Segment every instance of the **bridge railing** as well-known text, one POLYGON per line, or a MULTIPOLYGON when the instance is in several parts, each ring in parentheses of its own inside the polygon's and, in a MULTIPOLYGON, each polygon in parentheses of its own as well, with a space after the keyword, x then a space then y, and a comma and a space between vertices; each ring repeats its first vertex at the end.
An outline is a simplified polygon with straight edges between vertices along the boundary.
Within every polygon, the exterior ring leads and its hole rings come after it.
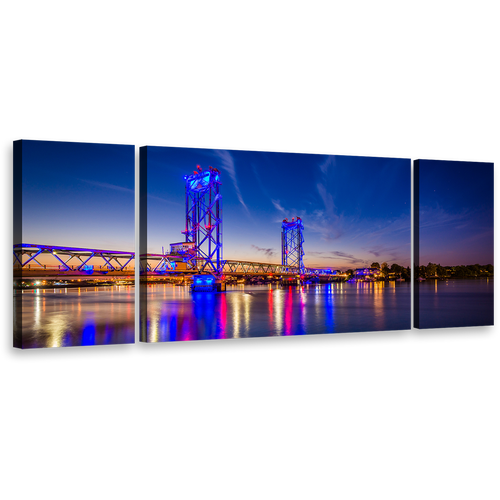
MULTIPOLYGON (((14 264, 14 270, 29 270, 34 271, 39 270, 68 272, 75 271, 93 271, 91 270, 104 272, 107 271, 116 271, 119 269, 111 269, 107 266, 98 266, 96 265, 88 266, 88 269, 80 269, 79 266, 72 266, 37 264, 28 264, 22 267, 18 264, 14 264)), ((125 267, 118 270, 121 271, 130 273, 134 273, 134 267, 125 267)))
MULTIPOLYGON (((61 272, 82 272, 96 270, 103 272, 110 271, 133 272, 133 267, 127 267, 135 258, 135 252, 112 251, 108 250, 42 245, 23 243, 14 246, 14 269, 45 270, 51 270, 61 272), (48 264, 43 264, 38 261, 40 256, 50 257, 54 263, 48 264), (96 261, 101 263, 95 266, 96 261)), ((139 261, 141 274, 162 274, 176 272, 198 272, 194 264, 195 259, 187 263, 182 263, 182 255, 167 253, 165 254, 141 254, 139 261)), ((223 274, 257 274, 280 275, 296 275, 301 274, 299 268, 280 264, 265 263, 249 261, 225 260, 223 264, 223 274)), ((312 274, 321 275, 334 275, 335 273, 328 269, 321 269, 305 268, 303 273, 308 275, 312 274)))
POLYGON ((101 262, 100 269, 106 269, 109 271, 125 271, 131 269, 126 266, 134 259, 135 255, 133 252, 114 251, 107 250, 57 246, 23 243, 14 245, 13 251, 14 257, 14 268, 25 269, 42 269, 46 270, 49 268, 58 269, 62 271, 83 271, 98 267, 89 263, 92 262, 101 262), (52 264, 43 264, 38 260, 41 256, 48 257, 55 262, 52 264), (78 263, 70 263, 74 258, 78 263))
POLYGON ((225 262, 223 272, 236 273, 240 272, 252 274, 251 273, 279 274, 290 275, 290 274, 297 275, 302 274, 309 275, 315 275, 332 276, 336 273, 330 269, 305 268, 301 273, 299 267, 293 266, 288 266, 280 264, 275 264, 241 261, 233 261, 229 260, 225 262))

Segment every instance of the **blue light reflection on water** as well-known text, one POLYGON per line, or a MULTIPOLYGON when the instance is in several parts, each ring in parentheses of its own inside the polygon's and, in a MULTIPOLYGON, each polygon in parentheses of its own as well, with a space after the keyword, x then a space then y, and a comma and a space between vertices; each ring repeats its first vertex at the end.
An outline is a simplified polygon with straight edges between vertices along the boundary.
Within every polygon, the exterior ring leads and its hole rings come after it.
POLYGON ((148 285, 147 313, 148 319, 147 342, 154 342, 292 335, 410 329, 410 283, 371 283, 332 283, 324 285, 296 287, 280 289, 270 285, 251 286, 245 285, 230 286, 225 293, 198 292, 190 293, 189 288, 162 284, 148 285))
MULTIPOLYGON (((333 283, 326 285, 284 289, 268 286, 230 286, 227 293, 190 293, 188 288, 157 284, 148 288, 147 340, 155 342, 206 339, 350 332, 406 329, 410 327, 410 288, 408 283, 333 283)), ((134 339, 134 300, 133 287, 116 287, 46 290, 16 291, 14 297, 16 308, 22 305, 22 333, 18 327, 17 335, 22 335, 24 347, 51 347, 123 343, 132 343, 134 339)), ((493 278, 481 280, 428 281, 420 284, 421 328, 430 328, 485 325, 493 324, 493 278)))
MULTIPOLYGON (((177 316, 173 315, 170 320, 170 322, 169 329, 166 331, 172 332, 170 333, 171 337, 167 339, 171 341, 175 340, 175 333, 177 330, 177 316)), ((162 322, 163 320, 166 326, 166 321, 167 320, 163 319, 162 318, 162 322)))
POLYGON ((134 317, 134 286, 106 286, 102 287, 69 288, 24 290, 15 290, 14 295, 15 309, 21 312, 14 317, 14 335, 22 341, 22 348, 55 347, 111 344, 131 343, 135 342, 134 317))
POLYGON ((96 325, 92 322, 88 322, 84 327, 82 333, 82 340, 81 345, 95 345, 96 331, 96 325))
POLYGON ((325 331, 330 331, 335 332, 334 313, 334 294, 332 289, 334 284, 329 284, 326 288, 326 324, 327 330, 325 331))

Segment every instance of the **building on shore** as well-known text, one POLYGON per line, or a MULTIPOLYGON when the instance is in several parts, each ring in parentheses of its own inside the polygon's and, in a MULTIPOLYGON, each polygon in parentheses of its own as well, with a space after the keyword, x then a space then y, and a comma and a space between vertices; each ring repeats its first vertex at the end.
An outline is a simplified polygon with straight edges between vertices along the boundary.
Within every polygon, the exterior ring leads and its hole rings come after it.
POLYGON ((357 281, 361 280, 365 280, 378 279, 382 277, 382 274, 379 268, 373 268, 369 267, 371 268, 359 268, 355 270, 353 275, 353 279, 357 281))

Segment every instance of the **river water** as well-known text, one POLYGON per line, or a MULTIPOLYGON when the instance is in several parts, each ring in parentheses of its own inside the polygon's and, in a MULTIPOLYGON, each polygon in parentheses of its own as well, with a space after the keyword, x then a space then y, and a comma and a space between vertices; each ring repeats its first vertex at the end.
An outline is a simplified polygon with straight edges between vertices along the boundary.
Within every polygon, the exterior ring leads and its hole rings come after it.
MULTIPOLYGON (((142 324, 141 340, 154 342, 352 332, 410 329, 410 283, 376 282, 372 283, 337 283, 281 289, 271 285, 245 285, 229 286, 226 293, 191 293, 188 287, 165 284, 147 285, 147 313, 142 324)), ((134 343, 134 286, 106 286, 58 289, 14 291, 14 322, 15 336, 24 348, 134 343)), ((418 285, 420 328, 437 328, 488 325, 493 324, 493 278, 472 280, 425 281, 418 285)))
POLYGON ((74 346, 131 343, 135 341, 134 321, 135 315, 134 286, 102 286, 94 287, 23 290, 14 290, 14 335, 18 344, 22 340, 22 348, 74 346))
POLYGON ((418 302, 418 308, 415 312, 415 321, 419 328, 435 328, 458 327, 493 325, 494 315, 494 278, 482 278, 484 279, 427 280, 417 284, 418 302))

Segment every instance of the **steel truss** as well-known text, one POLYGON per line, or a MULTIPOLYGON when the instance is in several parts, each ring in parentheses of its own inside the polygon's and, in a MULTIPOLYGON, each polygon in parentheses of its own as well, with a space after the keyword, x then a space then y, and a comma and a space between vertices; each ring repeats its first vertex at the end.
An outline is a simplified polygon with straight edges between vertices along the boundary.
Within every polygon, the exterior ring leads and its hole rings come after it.
MULTIPOLYGON (((226 260, 223 269, 225 274, 234 273, 257 274, 275 274, 279 275, 286 274, 299 274, 300 270, 298 267, 286 266, 278 264, 272 264, 255 262, 235 261, 226 260)), ((334 274, 330 269, 316 269, 304 267, 302 273, 306 275, 322 275, 329 276, 334 274)))
POLYGON ((287 267, 277 264, 270 264, 254 262, 236 261, 231 261, 225 261, 223 270, 225 274, 235 273, 252 274, 298 274, 299 270, 298 268, 287 267))
MULTIPOLYGON (((102 267, 107 270, 124 271, 126 266, 134 259, 135 254, 131 252, 113 251, 44 245, 26 244, 14 245, 14 266, 23 269, 33 264, 35 269, 54 268, 50 264, 46 267, 36 259, 43 254, 51 255, 58 264, 57 269, 64 271, 82 271, 89 261, 93 258, 100 258, 104 265, 102 267), (78 265, 69 265, 72 259, 79 260, 78 265)), ((228 260, 223 262, 222 272, 226 274, 271 274, 280 275, 299 274, 299 268, 290 266, 257 262, 228 260)), ((141 272, 158 274, 171 273, 191 273, 197 270, 193 269, 177 270, 177 263, 179 259, 169 254, 141 254, 140 265, 141 272), (146 269, 142 266, 145 261, 146 269)), ((323 269, 304 268, 304 274, 331 275, 331 270, 323 269)))
POLYGON ((191 175, 184 177, 186 184, 186 229, 182 231, 186 238, 186 242, 195 243, 192 253, 186 256, 184 260, 190 264, 200 272, 208 272, 221 277, 224 265, 223 258, 222 229, 222 197, 220 193, 220 171, 211 167, 204 171, 197 165, 197 170, 191 175))
MULTIPOLYGON (((14 266, 22 269, 32 265, 40 269, 46 269, 48 265, 43 265, 36 259, 42 255, 49 255, 54 257, 54 262, 61 271, 82 271, 86 266, 90 267, 87 263, 93 258, 101 259, 104 268, 111 271, 124 271, 126 266, 134 259, 135 255, 133 252, 114 251, 82 248, 68 247, 24 243, 14 245, 14 266), (69 263, 73 258, 80 262, 70 266, 69 263)), ((49 268, 55 267, 49 264, 49 268)))
POLYGON ((176 261, 171 258, 169 254, 141 254, 140 259, 140 272, 142 273, 146 272, 163 274, 168 271, 175 271, 177 266, 176 261))
POLYGON ((336 274, 329 269, 320 269, 308 268, 304 268, 304 273, 310 275, 319 275, 332 276, 336 274))
POLYGON ((282 265, 288 268, 297 268, 302 275, 305 270, 303 262, 304 251, 303 250, 303 244, 304 240, 303 235, 303 224, 301 219, 298 216, 296 220, 292 218, 291 222, 284 218, 282 225, 282 265))

